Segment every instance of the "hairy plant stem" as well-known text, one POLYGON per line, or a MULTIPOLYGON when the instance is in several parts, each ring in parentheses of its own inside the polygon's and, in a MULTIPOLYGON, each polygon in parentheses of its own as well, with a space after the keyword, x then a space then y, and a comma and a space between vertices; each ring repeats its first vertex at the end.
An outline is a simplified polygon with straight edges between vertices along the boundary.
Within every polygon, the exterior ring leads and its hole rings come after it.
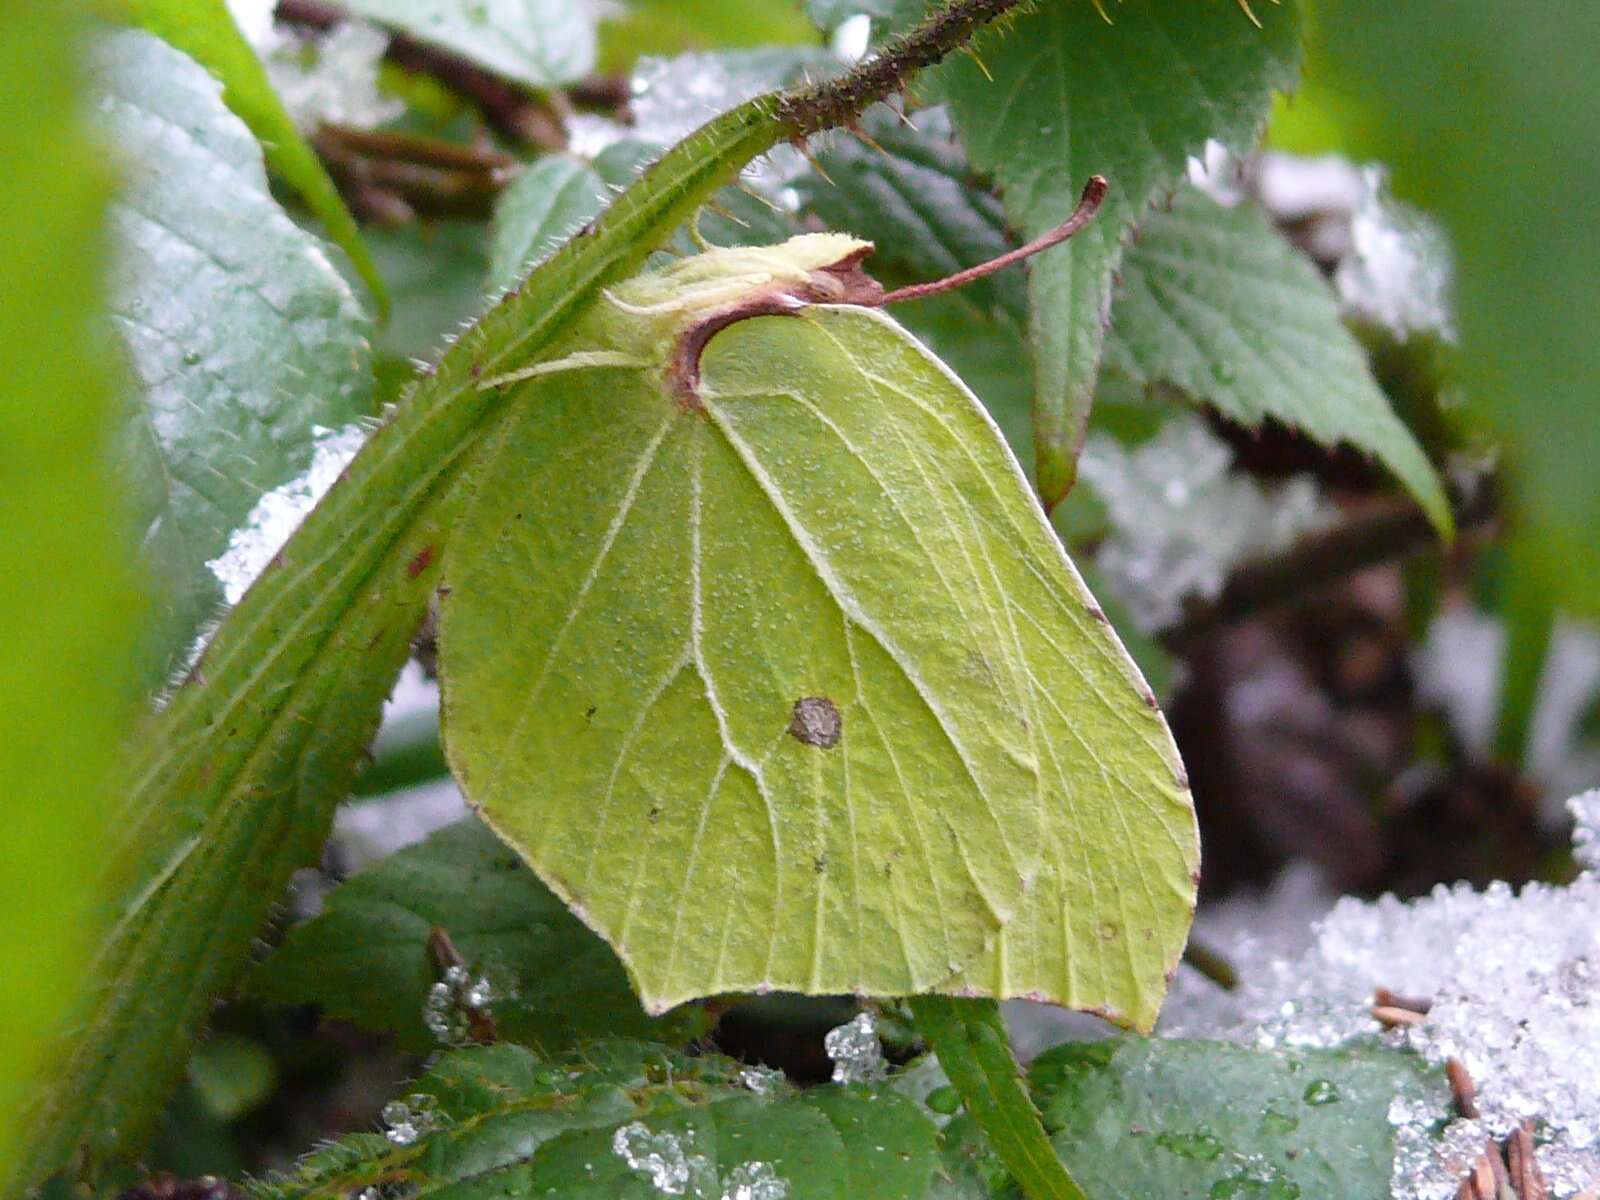
POLYGON ((478 445, 521 393, 479 383, 530 364, 584 312, 602 288, 629 274, 713 193, 754 157, 777 144, 852 120, 1020 0, 956 0, 859 69, 819 87, 757 98, 714 120, 672 149, 601 216, 480 319, 409 392, 218 630, 189 678, 139 732, 129 761, 129 799, 114 821, 121 842, 110 872, 102 939, 90 972, 97 990, 90 1010, 62 1044, 51 1085, 35 1098, 27 1151, 0 1171, 0 1181, 24 1189, 83 1152, 91 1163, 136 1149, 149 1132, 216 997, 232 986, 247 962, 250 942, 296 868, 314 862, 337 803, 345 797, 386 697, 435 590, 478 445))
POLYGON ((988 999, 972 1000, 930 995, 911 998, 910 1004, 919 1031, 1000 1158, 1030 1200, 1089 1200, 1054 1151, 1013 1056, 997 1002, 988 999))

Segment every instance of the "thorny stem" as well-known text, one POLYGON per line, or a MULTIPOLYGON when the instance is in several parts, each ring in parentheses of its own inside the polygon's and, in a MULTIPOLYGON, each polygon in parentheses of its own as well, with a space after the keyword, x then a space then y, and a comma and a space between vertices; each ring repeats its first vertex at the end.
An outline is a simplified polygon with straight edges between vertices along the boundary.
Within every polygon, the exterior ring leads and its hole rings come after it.
POLYGON ((966 45, 981 27, 1012 11, 1030 5, 1033 0, 953 0, 912 30, 889 41, 876 56, 842 76, 784 96, 779 103, 779 117, 791 127, 793 138, 803 138, 819 130, 851 125, 869 105, 904 87, 909 78, 921 69, 937 64, 951 51, 966 45))

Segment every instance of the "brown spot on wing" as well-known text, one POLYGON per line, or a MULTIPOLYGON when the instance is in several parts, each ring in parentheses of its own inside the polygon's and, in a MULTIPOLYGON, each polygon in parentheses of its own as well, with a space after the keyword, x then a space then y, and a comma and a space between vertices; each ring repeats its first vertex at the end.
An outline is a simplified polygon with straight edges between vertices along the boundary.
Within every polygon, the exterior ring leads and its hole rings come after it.
POLYGON ((788 729, 789 734, 804 744, 822 749, 831 749, 837 745, 842 735, 842 717, 836 705, 827 697, 807 697, 797 700, 794 704, 788 729))

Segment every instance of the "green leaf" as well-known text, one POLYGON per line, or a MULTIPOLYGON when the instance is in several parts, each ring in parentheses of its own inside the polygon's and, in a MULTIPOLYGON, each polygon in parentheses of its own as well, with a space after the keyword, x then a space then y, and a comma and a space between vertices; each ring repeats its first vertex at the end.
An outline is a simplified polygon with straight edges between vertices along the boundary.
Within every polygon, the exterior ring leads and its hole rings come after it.
POLYGON ((1442 1120, 1448 1109, 1443 1081, 1416 1056, 1376 1044, 1333 1050, 1269 1051, 1222 1043, 1127 1039, 1117 1042, 1063 1045, 1040 1056, 1029 1070, 1035 1096, 1058 1152, 1094 1200, 1132 1200, 1155 1196, 1170 1200, 1224 1196, 1292 1197, 1297 1196, 1387 1197, 1395 1142, 1387 1111, 1397 1097, 1433 1103, 1442 1120))
POLYGON ((130 13, 133 20, 199 62, 223 83, 225 101, 259 139, 271 167, 301 195, 310 209, 349 258, 376 301, 381 316, 387 316, 389 298, 382 279, 363 242, 355 222, 318 157, 298 131, 271 84, 263 66, 231 16, 225 0, 118 0, 130 13))
POLYGON ((1115 6, 1109 25, 1090 3, 1051 3, 1016 17, 1003 35, 979 39, 976 59, 957 58, 937 72, 937 93, 948 100, 974 166, 995 176, 1012 219, 1031 238, 1065 221, 1091 173, 1108 177, 1111 193, 1090 228, 1030 262, 1029 279, 1036 367, 1035 433, 1040 491, 1051 506, 1070 489, 1092 399, 1112 281, 1127 231, 1159 195, 1179 182, 1187 159, 1212 138, 1238 149, 1249 145, 1267 115, 1272 90, 1292 84, 1298 52, 1298 4, 1256 5, 1264 29, 1251 24, 1233 0, 1195 0, 1189 3, 1134 0, 1115 6))
POLYGON ((1246 426, 1257 427, 1269 417, 1327 446, 1345 442, 1381 460, 1406 486, 1443 533, 1453 528, 1449 505, 1437 473, 1372 376, 1364 349, 1341 321, 1336 301, 1323 275, 1252 206, 1225 207, 1186 187, 1168 209, 1152 213, 1142 222, 1124 260, 1112 312, 1105 365, 1144 385, 1170 384, 1246 426))
POLYGON ((1149 693, 1074 573, 992 424, 949 372, 881 313, 843 307, 740 320, 709 339, 690 400, 660 383, 662 365, 708 304, 721 313, 773 281, 848 258, 861 244, 833 234, 757 251, 721 251, 618 287, 531 382, 516 386, 513 414, 485 452, 450 561, 440 623, 445 740, 453 771, 485 818, 621 956, 650 1012, 715 992, 771 989, 898 996, 947 986, 982 995, 1030 994, 1148 1026, 1183 942, 1193 900, 1195 825, 1177 756, 1149 693))
POLYGON ((513 81, 539 88, 574 80, 594 68, 596 52, 595 8, 575 5, 569 0, 349 0, 342 6, 351 13, 461 55, 513 81))
POLYGON ((784 3, 751 4, 748 0, 626 0, 601 19, 599 62, 601 71, 627 71, 641 55, 668 55, 690 51, 816 41, 816 32, 794 4, 784 3))
POLYGON ((1008 317, 982 311, 959 291, 899 306, 896 318, 956 373, 981 401, 1001 430, 1019 465, 1031 480, 1033 461, 1030 411, 1033 393, 1030 350, 1024 327, 1008 317))
POLYGON ((475 973, 486 973, 497 996, 492 1012, 501 1037, 553 1050, 607 1033, 683 1043, 707 1032, 708 1018, 697 1008, 652 1021, 642 1012, 614 955, 480 822, 468 819, 387 858, 333 891, 322 914, 291 931, 284 943, 251 974, 247 986, 260 997, 284 1003, 315 1003, 328 1014, 374 1029, 395 1031, 402 1047, 424 1053, 438 1046, 423 1020, 424 1003, 440 972, 428 944, 434 926, 444 929, 475 973))
POLYGON ((106 465, 116 425, 110 356, 101 314, 109 254, 103 219, 112 184, 103 146, 90 137, 81 96, 85 14, 78 3, 41 2, 0 6, 0 110, 10 115, 0 126, 0 240, 6 255, 0 278, 0 359, 6 364, 0 398, 0 644, 0 775, 11 798, 0 833, 0 959, 5 965, 0 1004, 0 1191, 9 1196, 23 1186, 27 1101, 54 1075, 51 1035, 85 998, 98 866, 107 834, 116 756, 131 710, 128 666, 138 613, 119 493, 106 465))
MULTIPOLYGON (((519 288, 484 314, 398 404, 209 642, 198 668, 132 743, 127 802, 107 822, 119 839, 109 859, 112 923, 85 978, 94 990, 89 1017, 59 1048, 58 1068, 35 1090, 24 1157, 12 1172, 32 1182, 77 1154, 91 1167, 144 1139, 215 997, 239 977, 251 939, 296 867, 314 860, 337 802, 346 796, 387 694, 439 584, 439 563, 454 525, 462 470, 477 441, 505 417, 507 407, 480 380, 538 361, 610 285, 626 278, 708 198, 757 154, 880 100, 892 82, 866 68, 841 89, 760 97, 709 123, 673 149, 601 215, 591 236, 570 241, 519 288)), ((977 10, 956 22, 928 22, 907 49, 918 62, 936 58, 986 18, 977 10)))
POLYGON ((109 864, 112 921, 89 972, 95 1004, 86 1022, 60 1049, 59 1067, 37 1092, 20 1178, 37 1179, 82 1148, 91 1164, 124 1152, 147 1135, 217 994, 238 979, 252 938, 296 867, 315 861, 336 804, 345 797, 380 710, 437 586, 444 542, 453 525, 461 465, 474 443, 505 411, 477 379, 525 361, 566 330, 602 287, 626 274, 754 154, 780 140, 786 127, 769 97, 742 107, 667 154, 648 177, 611 205, 593 236, 570 243, 466 332, 398 406, 219 629, 193 675, 139 734, 126 773, 128 797, 111 824, 118 838, 109 864))
POLYGON ((139 392, 130 399, 122 460, 135 518, 164 605, 151 653, 155 681, 163 679, 222 600, 222 587, 205 564, 222 553, 263 494, 303 473, 313 457, 314 426, 340 427, 365 412, 371 387, 364 319, 348 286, 313 239, 290 220, 269 193, 259 148, 247 129, 222 103, 219 86, 201 67, 153 36, 126 30, 106 38, 96 58, 106 136, 117 148, 126 183, 110 214, 118 252, 112 316, 139 392))
POLYGON ((490 259, 488 229, 481 221, 441 220, 389 229, 371 229, 367 235, 375 257, 391 286, 396 304, 393 318, 374 335, 378 355, 405 362, 407 383, 418 364, 434 361, 465 325, 482 315, 485 309, 484 282, 490 259))
POLYGON ((936 1139, 928 1136, 933 1126, 922 1105, 885 1087, 815 1087, 804 1093, 803 1104, 826 1117, 841 1142, 844 1153, 846 1184, 841 1194, 849 1200, 900 1200, 925 1194, 938 1162, 936 1139))
POLYGON ((1588 198, 1600 191, 1600 103, 1592 84, 1592 48, 1600 37, 1600 8, 1583 0, 1561 0, 1512 10, 1434 0, 1395 6, 1375 0, 1335 0, 1319 13, 1319 40, 1326 43, 1327 80, 1340 96, 1366 101, 1360 151, 1393 165, 1395 187, 1443 219, 1458 255, 1456 290, 1469 408, 1509 442, 1507 460, 1516 521, 1536 537, 1536 569, 1551 595, 1575 612, 1600 615, 1600 488, 1594 487, 1594 465, 1600 455, 1600 337, 1600 277, 1594 269, 1593 216, 1588 198))
POLYGON ((918 1027, 971 1114, 1029 1200, 1088 1200, 1084 1193, 1064 1167, 1047 1138, 1039 1114, 1024 1085, 997 1005, 992 1001, 967 1001, 926 995, 911 1000, 918 1027))
POLYGON ((491 292, 511 287, 527 275, 531 266, 551 252, 605 207, 605 181, 583 160, 567 155, 550 155, 530 165, 503 193, 497 203, 493 222, 492 255, 487 287, 491 292))
POLYGON ((307 1157, 293 1174, 261 1182, 252 1189, 258 1200, 291 1200, 352 1194, 368 1184, 403 1181, 415 1196, 559 1197, 648 1200, 665 1192, 710 1200, 754 1179, 781 1180, 786 1200, 917 1200, 935 1167, 936 1130, 913 1103, 884 1089, 823 1087, 799 1096, 787 1083, 768 1083, 756 1094, 740 1084, 741 1064, 711 1054, 687 1058, 657 1045, 613 1041, 594 1044, 581 1055, 547 1060, 511 1044, 452 1053, 417 1084, 389 1125, 392 1131, 409 1115, 416 1138, 404 1146, 374 1134, 348 1137, 307 1157), (867 1176, 876 1161, 882 1164, 875 1179, 867 1176))
MULTIPOLYGON (((1387 1113, 1396 1099, 1432 1108, 1442 1125, 1449 1113, 1449 1093, 1440 1074, 1414 1055, 1372 1042, 1334 1050, 1260 1050, 1229 1043, 1124 1039, 1060 1045, 1042 1054, 1031 1066, 1028 1079, 1056 1149, 1093 1200, 1213 1200, 1224 1197, 1288 1200, 1298 1196, 1388 1197, 1397 1140, 1387 1113)), ((945 1126, 940 1197, 957 1200, 1015 1196, 1015 1184, 971 1116, 963 1113, 945 1126)))

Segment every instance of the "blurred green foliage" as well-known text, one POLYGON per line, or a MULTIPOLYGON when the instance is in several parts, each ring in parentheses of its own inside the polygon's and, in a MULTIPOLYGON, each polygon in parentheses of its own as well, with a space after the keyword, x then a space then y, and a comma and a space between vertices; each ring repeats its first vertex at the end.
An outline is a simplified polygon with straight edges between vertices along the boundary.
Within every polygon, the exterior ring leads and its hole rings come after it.
POLYGON ((85 130, 80 52, 84 28, 77 4, 33 0, 0 7, 0 242, 7 250, 0 286, 0 536, 0 773, 8 797, 0 827, 0 1100, 0 1188, 13 1158, 19 1117, 52 1043, 51 1033, 78 1002, 94 928, 93 893, 114 765, 130 711, 128 679, 134 621, 139 611, 132 586, 127 529, 109 469, 109 444, 115 416, 108 341, 101 324, 106 255, 103 221, 111 183, 102 152, 85 130))
POLYGON ((1321 0, 1308 78, 1334 98, 1321 119, 1340 132, 1345 150, 1390 164, 1396 189, 1443 218, 1458 254, 1458 304, 1469 405, 1474 415, 1507 439, 1506 473, 1521 528, 1535 543, 1527 558, 1551 593, 1574 612, 1600 614, 1600 490, 1593 475, 1600 448, 1600 242, 1593 209, 1600 189, 1600 90, 1593 54, 1600 43, 1600 7, 1587 0, 1546 0, 1536 5, 1489 0, 1321 0))
POLYGON ((224 0, 122 0, 138 24, 197 60, 223 83, 226 103, 258 136, 271 167, 299 193, 313 213, 325 224, 331 238, 345 251, 372 296, 381 314, 387 316, 390 300, 382 278, 357 229, 356 223, 320 160, 299 133, 268 78, 263 65, 233 19, 224 0))

